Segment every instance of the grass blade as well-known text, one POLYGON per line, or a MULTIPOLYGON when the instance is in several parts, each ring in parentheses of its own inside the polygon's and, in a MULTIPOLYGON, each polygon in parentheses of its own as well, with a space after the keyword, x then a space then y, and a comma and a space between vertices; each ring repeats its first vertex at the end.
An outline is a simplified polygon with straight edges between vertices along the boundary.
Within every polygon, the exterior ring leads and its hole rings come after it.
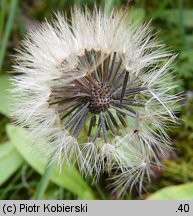
POLYGON ((5 32, 3 37, 2 44, 0 52, 0 68, 2 68, 3 60, 4 60, 5 52, 7 47, 8 41, 11 31, 13 25, 14 17, 16 12, 18 1, 19 0, 12 0, 11 3, 10 7, 10 11, 7 23, 6 24, 5 32))

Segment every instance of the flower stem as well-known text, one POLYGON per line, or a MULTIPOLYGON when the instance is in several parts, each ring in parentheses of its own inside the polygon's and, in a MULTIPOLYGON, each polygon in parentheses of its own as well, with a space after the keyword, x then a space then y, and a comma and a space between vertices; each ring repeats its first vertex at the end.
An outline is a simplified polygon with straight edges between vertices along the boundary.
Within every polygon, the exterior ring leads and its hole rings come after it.
POLYGON ((49 164, 46 168, 44 173, 41 179, 39 184, 38 185, 36 192, 33 198, 33 199, 38 200, 40 200, 42 197, 46 189, 50 179, 51 174, 52 174, 54 163, 50 164, 49 162, 49 164))

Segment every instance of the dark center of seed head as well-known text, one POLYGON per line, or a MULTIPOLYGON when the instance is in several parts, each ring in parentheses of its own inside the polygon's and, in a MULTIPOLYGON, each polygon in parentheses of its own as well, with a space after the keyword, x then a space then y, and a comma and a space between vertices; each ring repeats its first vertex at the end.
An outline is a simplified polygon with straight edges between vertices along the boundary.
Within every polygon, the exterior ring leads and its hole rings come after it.
POLYGON ((112 97, 112 94, 109 87, 107 83, 100 82, 94 85, 95 84, 92 84, 90 86, 90 91, 91 89, 89 101, 90 102, 89 107, 90 112, 95 113, 100 113, 101 111, 104 112, 110 105, 112 97))

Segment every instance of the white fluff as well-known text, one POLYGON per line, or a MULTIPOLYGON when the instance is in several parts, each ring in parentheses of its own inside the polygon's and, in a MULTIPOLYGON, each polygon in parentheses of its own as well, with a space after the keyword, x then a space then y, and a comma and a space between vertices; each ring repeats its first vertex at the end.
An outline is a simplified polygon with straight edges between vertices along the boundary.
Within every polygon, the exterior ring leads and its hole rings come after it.
POLYGON ((97 180, 103 172, 107 172, 115 182, 112 186, 116 186, 119 195, 123 194, 128 187, 132 187, 138 180, 141 189, 144 176, 150 176, 152 166, 160 166, 159 159, 159 155, 164 154, 164 150, 170 148, 170 141, 165 131, 167 122, 174 122, 177 120, 173 112, 176 108, 175 102, 180 98, 176 95, 171 95, 170 92, 176 85, 172 80, 170 71, 171 65, 175 57, 170 54, 156 39, 152 39, 152 30, 149 26, 149 24, 136 27, 130 22, 125 14, 121 11, 114 11, 108 16, 96 8, 92 13, 88 10, 72 9, 72 21, 70 26, 66 18, 61 14, 55 14, 56 19, 51 23, 47 21, 42 24, 36 31, 29 31, 22 43, 22 48, 18 50, 15 61, 14 71, 22 75, 16 76, 12 79, 15 86, 13 93, 15 94, 14 115, 16 122, 24 127, 27 126, 33 135, 34 143, 42 147, 46 153, 52 157, 52 161, 58 161, 60 167, 64 161, 66 163, 75 158, 83 175, 94 175, 97 180), (121 134, 111 139, 109 143, 103 143, 100 138, 97 145, 91 142, 81 143, 68 132, 60 122, 59 115, 54 107, 50 107, 48 103, 51 92, 52 82, 56 79, 61 80, 61 84, 69 82, 86 75, 86 68, 83 67, 78 70, 74 70, 77 64, 81 64, 76 56, 83 54, 85 49, 99 51, 109 54, 117 52, 123 61, 123 67, 130 72, 130 79, 133 80, 132 86, 148 86, 147 90, 141 93, 140 98, 145 102, 145 109, 138 109, 139 116, 137 122, 131 122, 126 128, 121 130, 121 134))

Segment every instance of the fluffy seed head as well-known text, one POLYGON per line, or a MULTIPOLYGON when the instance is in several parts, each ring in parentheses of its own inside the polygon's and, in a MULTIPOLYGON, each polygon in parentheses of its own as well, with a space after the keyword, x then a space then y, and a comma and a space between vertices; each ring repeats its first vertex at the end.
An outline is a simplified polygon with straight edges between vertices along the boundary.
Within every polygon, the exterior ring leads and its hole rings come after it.
POLYGON ((136 181, 141 189, 144 176, 149 178, 153 166, 160 166, 159 156, 164 154, 165 150, 170 148, 169 138, 165 131, 169 123, 177 121, 173 112, 176 108, 176 101, 180 98, 176 95, 172 95, 171 91, 176 87, 171 77, 171 64, 175 57, 165 50, 163 45, 154 39, 151 28, 146 24, 139 26, 133 25, 126 14, 122 11, 112 11, 109 16, 97 9, 91 12, 87 10, 72 9, 71 24, 62 14, 56 14, 56 19, 51 23, 46 21, 35 31, 29 31, 22 44, 23 48, 18 51, 14 68, 18 75, 13 78, 16 101, 14 105, 14 115, 17 123, 29 129, 33 136, 34 143, 44 147, 46 153, 52 156, 52 162, 57 160, 60 165, 64 162, 75 161, 84 175, 94 175, 96 180, 105 171, 116 182, 112 184, 119 190, 119 195, 125 192, 128 187, 132 188, 136 181))

